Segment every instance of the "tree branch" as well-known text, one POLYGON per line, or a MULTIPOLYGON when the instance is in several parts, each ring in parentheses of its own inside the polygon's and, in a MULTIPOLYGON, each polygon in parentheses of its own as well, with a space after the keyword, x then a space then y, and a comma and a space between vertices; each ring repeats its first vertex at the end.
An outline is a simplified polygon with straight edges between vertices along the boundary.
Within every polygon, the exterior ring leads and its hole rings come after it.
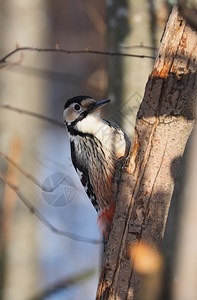
POLYGON ((80 236, 64 231, 58 229, 49 222, 30 202, 21 192, 18 188, 18 186, 13 184, 13 183, 6 179, 5 174, 4 176, 1 172, 0 174, 0 179, 12 189, 20 199, 33 215, 34 215, 49 229, 53 232, 57 234, 74 240, 77 241, 94 244, 102 244, 102 241, 97 240, 85 237, 80 236))
POLYGON ((6 160, 13 166, 22 174, 37 186, 42 190, 46 192, 53 192, 64 180, 66 176, 66 175, 61 178, 53 187, 47 187, 42 184, 33 176, 29 173, 27 172, 22 168, 15 162, 3 152, 2 152, 0 148, 0 156, 6 160))
POLYGON ((63 289, 65 289, 69 287, 79 283, 88 279, 94 275, 94 270, 90 270, 92 269, 85 271, 67 278, 60 281, 45 289, 44 291, 37 295, 31 298, 30 300, 42 300, 53 295, 54 294, 59 292, 63 289))
POLYGON ((43 115, 33 112, 22 109, 8 105, 4 104, 0 104, 0 108, 9 110, 19 113, 31 116, 32 117, 38 118, 38 119, 46 121, 50 123, 59 127, 65 128, 64 124, 63 123, 63 122, 58 121, 48 117, 44 115, 43 115))
MULTIPOLYGON (((174 8, 167 24, 153 70, 149 77, 146 87, 144 97, 138 112, 135 129, 134 140, 130 155, 130 164, 127 170, 123 172, 118 194, 115 214, 111 231, 105 253, 103 267, 97 293, 97 300, 116 299, 139 299, 139 292, 142 283, 141 278, 135 270, 135 254, 131 260, 127 250, 135 243, 144 242, 150 246, 160 248, 163 236, 172 194, 177 177, 181 159, 186 143, 194 124, 194 113, 193 104, 197 96, 197 34, 185 22, 178 12, 177 8, 174 8)), ((145 294, 143 299, 147 299, 145 294)))
POLYGON ((100 55, 117 56, 122 56, 140 58, 144 58, 155 59, 155 57, 148 55, 141 55, 122 53, 116 52, 100 51, 96 50, 92 50, 88 48, 81 50, 73 50, 59 49, 59 47, 53 48, 47 48, 27 47, 18 47, 1 58, 0 59, 0 64, 2 64, 6 63, 8 58, 14 55, 15 53, 25 51, 47 52, 52 52, 68 54, 89 54, 100 55))

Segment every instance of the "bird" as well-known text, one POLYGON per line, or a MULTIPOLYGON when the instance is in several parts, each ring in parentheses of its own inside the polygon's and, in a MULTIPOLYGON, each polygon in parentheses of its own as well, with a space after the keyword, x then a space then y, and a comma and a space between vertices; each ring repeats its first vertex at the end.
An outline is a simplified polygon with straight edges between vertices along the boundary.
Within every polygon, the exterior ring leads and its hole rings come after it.
POLYGON ((104 241, 108 239, 111 227, 115 209, 115 193, 114 186, 118 160, 123 157, 127 156, 131 145, 131 141, 127 135, 121 129, 118 125, 111 121, 101 118, 101 108, 110 102, 110 99, 96 101, 92 97, 83 95, 73 97, 67 100, 64 106, 63 119, 68 132, 70 142, 71 158, 75 169, 78 174, 87 194, 98 214, 98 223, 104 237, 104 241))

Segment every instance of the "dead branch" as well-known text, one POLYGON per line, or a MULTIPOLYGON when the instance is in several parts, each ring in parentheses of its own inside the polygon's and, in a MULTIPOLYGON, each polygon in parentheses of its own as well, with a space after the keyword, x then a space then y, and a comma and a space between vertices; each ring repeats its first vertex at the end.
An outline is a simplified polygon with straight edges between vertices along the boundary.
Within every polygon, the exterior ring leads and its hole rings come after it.
POLYGON ((126 172, 122 172, 122 182, 120 183, 115 214, 111 232, 106 249, 103 266, 97 293, 97 300, 127 299, 128 300, 139 299, 139 292, 142 286, 141 277, 135 270, 135 254, 130 263, 131 258, 127 249, 135 243, 144 242, 157 248, 161 247, 162 240, 171 199, 175 183, 177 181, 180 162, 189 136, 193 127, 195 115, 193 107, 197 96, 197 33, 191 29, 180 15, 175 7, 172 12, 163 35, 158 55, 152 72, 149 77, 146 87, 144 98, 139 109, 136 122, 133 146, 131 150, 131 164, 126 172))
POLYGON ((87 54, 102 55, 106 55, 114 57, 115 56, 121 56, 138 58, 142 58, 155 59, 155 57, 148 55, 140 55, 124 53, 115 52, 101 51, 96 50, 92 50, 88 48, 81 50, 72 50, 60 49, 59 47, 53 48, 47 48, 27 47, 19 47, 10 52, 1 58, 0 59, 0 64, 4 64, 6 63, 8 58, 14 55, 15 53, 23 51, 27 51, 44 52, 53 52, 67 54, 87 54))

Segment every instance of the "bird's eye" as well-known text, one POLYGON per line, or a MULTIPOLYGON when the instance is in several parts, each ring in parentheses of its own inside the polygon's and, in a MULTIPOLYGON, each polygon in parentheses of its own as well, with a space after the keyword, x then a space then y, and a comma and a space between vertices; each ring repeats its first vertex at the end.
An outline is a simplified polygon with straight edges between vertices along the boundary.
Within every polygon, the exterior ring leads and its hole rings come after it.
POLYGON ((82 107, 78 104, 75 104, 74 107, 75 111, 79 111, 81 108, 82 107))

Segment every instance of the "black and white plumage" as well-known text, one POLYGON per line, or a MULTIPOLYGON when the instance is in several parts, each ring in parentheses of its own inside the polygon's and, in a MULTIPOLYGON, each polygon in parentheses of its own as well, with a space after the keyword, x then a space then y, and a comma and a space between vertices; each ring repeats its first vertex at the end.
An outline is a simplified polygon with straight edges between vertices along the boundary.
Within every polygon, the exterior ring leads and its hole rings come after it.
POLYGON ((81 182, 85 188, 87 194, 95 208, 99 214, 99 222, 104 232, 110 227, 112 220, 115 207, 113 184, 117 165, 117 160, 121 157, 127 155, 131 143, 129 139, 126 135, 117 125, 110 121, 105 120, 100 117, 100 108, 111 100, 106 100, 96 101, 92 98, 88 96, 78 96, 67 100, 64 109, 64 121, 69 133, 71 148, 71 156, 73 164, 80 177, 81 182))

